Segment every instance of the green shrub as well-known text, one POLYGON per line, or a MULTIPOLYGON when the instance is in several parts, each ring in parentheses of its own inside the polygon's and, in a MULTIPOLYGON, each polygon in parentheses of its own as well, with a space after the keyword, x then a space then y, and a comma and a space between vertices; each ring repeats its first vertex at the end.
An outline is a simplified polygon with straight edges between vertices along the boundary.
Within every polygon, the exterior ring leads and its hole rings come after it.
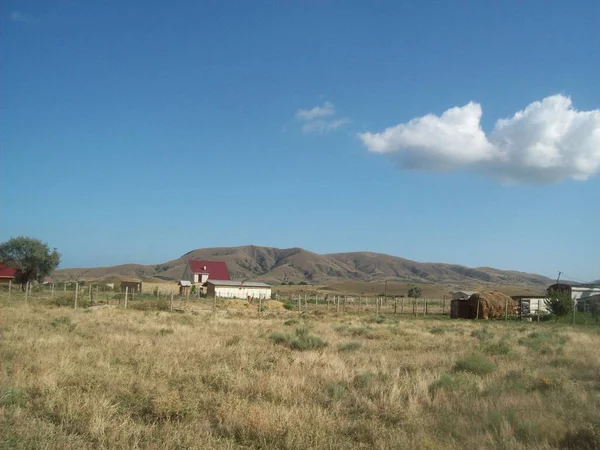
POLYGON ((496 370, 496 365, 492 362, 485 358, 483 355, 475 353, 461 360, 457 361, 454 367, 454 372, 465 372, 472 373, 478 375, 485 375, 490 373, 496 370))
POLYGON ((360 349, 362 345, 360 342, 349 342, 347 343, 339 344, 338 346, 338 350, 341 351, 355 351, 360 349))
POLYGON ((282 344, 288 342, 289 338, 289 336, 281 333, 273 333, 270 337, 270 338, 274 343, 278 344, 282 344))
POLYGON ((375 323, 380 324, 384 322, 385 322, 385 318, 381 316, 377 315, 379 316, 375 316, 368 320, 371 322, 375 323))
POLYGON ((371 331, 371 329, 367 327, 360 327, 356 328, 349 328, 348 331, 351 335, 356 336, 364 336, 368 335, 371 331))
POLYGON ((447 331, 446 328, 447 327, 434 327, 429 330, 431 334, 443 334, 447 331))
POLYGON ((542 354, 548 355, 553 353, 553 346, 557 346, 565 344, 567 341, 567 337, 550 332, 535 332, 531 333, 525 338, 519 339, 518 344, 537 351, 542 354))
POLYGON ((55 319, 51 322, 50 321, 50 325, 56 328, 63 328, 70 332, 71 332, 76 328, 77 324, 72 322, 71 318, 67 316, 62 316, 55 319))
POLYGON ((5 407, 12 406, 17 407, 21 407, 25 406, 26 401, 27 397, 26 393, 23 389, 16 387, 4 387, 0 393, 0 405, 5 407))
POLYGON ((559 448, 578 450, 595 450, 600 448, 600 424, 593 425, 591 424, 586 424, 574 430, 569 431, 560 442, 559 448))
POLYGON ((364 387, 368 386, 371 382, 372 380, 376 378, 376 374, 372 372, 363 372, 355 376, 354 381, 354 385, 360 388, 360 387, 364 387))
POLYGON ((271 340, 276 344, 285 345, 291 349, 300 351, 321 349, 327 346, 327 343, 316 336, 310 335, 307 327, 295 329, 295 335, 284 334, 280 333, 273 333, 271 336, 271 340))
POLYGON ((304 335, 298 336, 291 340, 290 347, 293 350, 305 351, 306 350, 314 350, 324 348, 328 344, 316 336, 306 334, 304 335))
POLYGON ((162 335, 173 334, 174 332, 175 331, 171 328, 163 328, 158 332, 162 335))
POLYGON ((343 386, 339 384, 335 383, 330 383, 332 384, 327 385, 327 392, 329 396, 330 397, 334 400, 339 400, 344 396, 346 392, 346 388, 343 386))
POLYGON ((490 332, 487 328, 483 328, 483 329, 476 330, 471 333, 471 337, 475 337, 481 341, 491 340, 494 336, 494 334, 490 332))
POLYGON ((300 322, 296 319, 289 319, 283 322, 285 326, 290 326, 298 324, 300 322))
POLYGON ((505 355, 511 352, 511 347, 508 343, 505 338, 504 338, 499 341, 493 342, 488 343, 483 346, 482 349, 485 354, 492 355, 505 355))
POLYGON ((437 381, 436 381, 429 386, 430 393, 434 393, 439 390, 456 391, 474 391, 478 389, 475 379, 470 374, 460 373, 454 374, 442 373, 437 381))

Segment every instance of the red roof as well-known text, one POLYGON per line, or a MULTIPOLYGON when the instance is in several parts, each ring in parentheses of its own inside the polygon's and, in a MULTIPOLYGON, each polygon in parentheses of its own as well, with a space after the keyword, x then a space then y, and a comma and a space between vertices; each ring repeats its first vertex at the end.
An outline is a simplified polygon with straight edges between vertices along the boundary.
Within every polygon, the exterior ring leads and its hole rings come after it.
POLYGON ((5 264, 0 264, 0 277, 7 278, 12 278, 16 275, 17 271, 18 270, 4 265, 5 264))
POLYGON ((191 272, 195 274, 209 274, 209 280, 230 280, 230 276, 225 262, 214 261, 194 260, 190 260, 189 265, 191 272))

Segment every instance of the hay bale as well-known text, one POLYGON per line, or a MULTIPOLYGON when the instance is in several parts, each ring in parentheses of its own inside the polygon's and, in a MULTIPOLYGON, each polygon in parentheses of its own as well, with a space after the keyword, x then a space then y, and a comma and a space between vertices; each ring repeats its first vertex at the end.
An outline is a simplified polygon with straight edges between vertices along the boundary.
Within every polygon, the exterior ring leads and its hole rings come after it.
POLYGON ((477 318, 477 305, 479 302, 479 314, 478 318, 485 319, 490 319, 504 317, 505 311, 505 305, 508 305, 508 311, 511 312, 516 308, 516 302, 509 296, 500 292, 494 291, 490 291, 486 292, 479 292, 470 296, 468 300, 463 300, 469 304, 471 314, 469 318, 477 318))
POLYGON ((280 311, 285 310, 283 303, 275 300, 267 300, 263 302, 263 308, 267 310, 280 311))

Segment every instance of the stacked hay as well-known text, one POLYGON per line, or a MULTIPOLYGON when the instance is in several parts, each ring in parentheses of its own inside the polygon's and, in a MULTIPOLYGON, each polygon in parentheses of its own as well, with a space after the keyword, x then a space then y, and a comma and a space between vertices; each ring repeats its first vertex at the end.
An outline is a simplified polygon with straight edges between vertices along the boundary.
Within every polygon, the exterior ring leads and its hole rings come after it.
POLYGON ((264 309, 268 310, 279 311, 285 310, 283 303, 273 300, 267 300, 262 303, 264 309))
POLYGON ((477 318, 477 305, 479 302, 479 314, 478 318, 483 319, 490 319, 504 317, 505 313, 505 309, 507 306, 509 312, 515 311, 516 303, 512 298, 505 294, 495 291, 490 291, 486 292, 479 292, 470 296, 468 300, 464 300, 469 304, 471 313, 469 318, 477 318))
POLYGON ((236 299, 226 299, 228 300, 224 300, 222 304, 227 308, 230 309, 245 309, 250 307, 250 303, 246 300, 236 299))

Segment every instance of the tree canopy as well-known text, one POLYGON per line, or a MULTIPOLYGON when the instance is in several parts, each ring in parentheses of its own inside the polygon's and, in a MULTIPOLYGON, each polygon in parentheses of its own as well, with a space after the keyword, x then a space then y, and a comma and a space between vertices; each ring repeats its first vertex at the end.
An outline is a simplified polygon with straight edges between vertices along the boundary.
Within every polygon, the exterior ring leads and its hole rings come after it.
POLYGON ((418 287, 411 287, 408 292, 408 297, 417 299, 417 298, 421 297, 422 293, 421 289, 418 287))
POLYGON ((568 315, 572 312, 574 307, 574 303, 570 293, 555 290, 549 291, 549 298, 545 301, 548 311, 552 314, 559 317, 568 315))
POLYGON ((60 255, 55 248, 51 251, 48 245, 37 239, 22 236, 13 238, 1 244, 0 245, 0 261, 4 264, 18 270, 17 277, 17 281, 24 284, 31 281, 41 281, 52 273, 60 263, 60 255))

